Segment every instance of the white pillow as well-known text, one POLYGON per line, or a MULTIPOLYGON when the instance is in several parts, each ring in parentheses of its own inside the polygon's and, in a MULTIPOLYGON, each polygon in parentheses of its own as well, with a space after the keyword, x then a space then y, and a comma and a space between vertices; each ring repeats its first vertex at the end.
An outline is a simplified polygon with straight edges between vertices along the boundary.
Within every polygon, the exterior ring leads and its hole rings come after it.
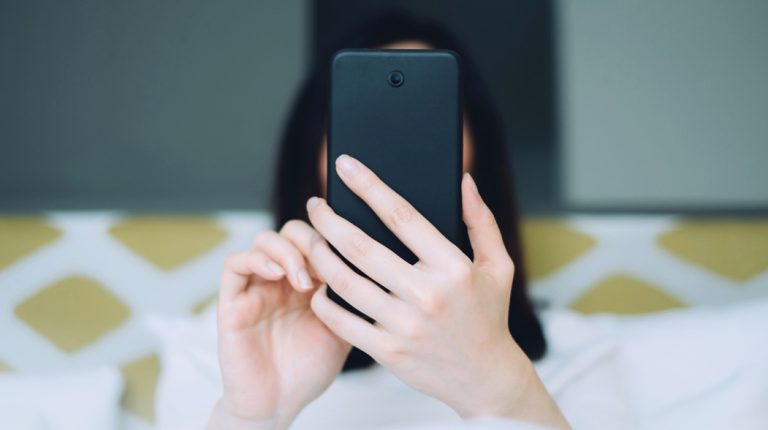
POLYGON ((20 373, 0 374, 0 428, 24 430, 30 429, 63 430, 100 430, 116 428, 118 424, 120 407, 119 402, 123 385, 122 377, 117 369, 110 367, 101 367, 97 369, 64 373, 40 373, 32 374, 20 373))
POLYGON ((621 357, 621 339, 614 331, 595 325, 590 318, 562 310, 546 312, 542 317, 548 344, 548 355, 536 364, 537 371, 548 390, 555 399, 563 413, 574 428, 588 428, 594 430, 632 429, 635 422, 622 374, 621 357))
POLYGON ((561 310, 549 312, 544 319, 552 353, 538 367, 543 379, 574 427, 606 428, 606 414, 626 423, 615 428, 634 427, 652 429, 680 428, 682 422, 695 423, 694 429, 720 429, 723 423, 731 423, 728 428, 768 428, 768 381, 764 376, 768 360, 768 300, 761 299, 726 306, 694 308, 640 316, 626 317, 612 315, 582 316, 561 310))
MULTIPOLYGON (((745 415, 757 419, 750 424, 762 428, 768 428, 768 411, 765 390, 760 391, 740 382, 745 374, 760 376, 760 367, 768 363, 768 300, 762 299, 728 306, 697 308, 623 320, 619 325, 622 340, 621 359, 629 400, 642 427, 651 429, 676 427, 666 427, 668 416, 675 415, 681 418, 689 411, 688 422, 698 422, 697 429, 720 429, 723 422, 731 422, 728 428, 754 428, 737 419, 747 412, 743 408, 749 405, 762 404, 760 410, 752 409, 745 415), (733 398, 738 397, 740 402, 724 402, 713 409, 710 400, 726 393, 733 398), (704 416, 711 418, 701 423, 704 416), (746 426, 736 426, 739 421, 746 426)), ((610 322, 598 319, 596 323, 610 322)))
POLYGON ((714 429, 764 430, 768 428, 768 365, 755 365, 742 368, 730 375, 723 381, 697 393, 694 397, 686 399, 646 420, 644 424, 644 428, 658 430, 675 430, 683 428, 714 429))
POLYGON ((168 430, 205 428, 213 406, 221 395, 221 379, 218 365, 215 305, 202 315, 197 317, 147 317, 144 322, 148 330, 156 336, 159 342, 160 373, 155 393, 155 425, 158 430, 168 430))

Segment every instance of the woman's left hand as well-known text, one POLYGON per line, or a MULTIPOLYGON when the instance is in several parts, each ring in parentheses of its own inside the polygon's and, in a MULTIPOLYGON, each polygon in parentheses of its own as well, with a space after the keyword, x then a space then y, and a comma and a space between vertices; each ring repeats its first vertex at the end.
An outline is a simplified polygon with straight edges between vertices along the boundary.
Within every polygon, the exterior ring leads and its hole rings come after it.
POLYGON ((514 267, 492 213, 482 200, 471 177, 467 173, 461 182, 463 214, 475 258, 473 262, 408 203, 359 161, 344 155, 335 160, 340 177, 351 190, 367 203, 385 224, 420 260, 413 266, 335 213, 322 198, 313 197, 307 203, 309 217, 318 234, 312 241, 309 259, 318 276, 347 302, 377 322, 370 324, 339 306, 327 297, 324 286, 312 297, 312 307, 317 316, 337 335, 366 352, 412 387, 446 403, 464 417, 491 415, 527 420, 561 428, 569 426, 539 379, 531 363, 511 337, 507 322, 514 267), (357 274, 329 249, 328 241, 348 260, 373 280, 390 290, 389 294, 364 277, 357 274))

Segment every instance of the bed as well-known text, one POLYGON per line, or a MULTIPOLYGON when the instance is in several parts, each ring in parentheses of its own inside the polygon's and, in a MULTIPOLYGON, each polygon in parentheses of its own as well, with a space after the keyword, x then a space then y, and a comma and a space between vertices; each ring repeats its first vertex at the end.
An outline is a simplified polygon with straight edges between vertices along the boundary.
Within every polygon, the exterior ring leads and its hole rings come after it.
MULTIPOLYGON (((760 219, 683 219, 671 216, 615 216, 577 215, 557 218, 525 218, 522 231, 532 294, 540 308, 550 344, 550 354, 536 366, 575 428, 768 428, 768 221, 760 219)), ((139 215, 116 212, 54 212, 29 216, 0 217, 0 414, 0 426, 18 428, 122 428, 129 429, 202 428, 212 401, 219 393, 212 308, 221 262, 228 252, 248 247, 255 233, 271 225, 266 213, 222 212, 209 215, 139 215)), ((375 428, 456 423, 458 418, 442 404, 412 391, 379 367, 340 376, 329 391, 301 414, 294 428, 375 428)))

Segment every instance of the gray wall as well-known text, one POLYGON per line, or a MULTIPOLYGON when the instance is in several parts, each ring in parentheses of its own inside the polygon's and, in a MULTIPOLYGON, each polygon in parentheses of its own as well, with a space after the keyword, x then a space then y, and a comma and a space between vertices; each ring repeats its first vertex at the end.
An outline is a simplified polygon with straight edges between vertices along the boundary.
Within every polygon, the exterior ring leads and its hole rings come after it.
POLYGON ((567 205, 596 207, 721 208, 768 207, 768 2, 761 0, 631 1, 559 1, 563 163, 564 169, 562 188, 567 205))
MULTIPOLYGON (((277 133, 306 64, 311 0, 279 0, 207 2, 198 0, 184 2, 91 0, 59 1, 4 0, 0 5, 0 210, 116 208, 163 210, 262 208, 267 206, 277 133)), ((560 166, 562 208, 737 208, 768 206, 768 2, 761 0, 639 1, 559 1, 558 10, 562 159, 542 164, 560 166)), ((531 152, 525 166, 535 166, 536 154, 531 152)), ((519 183, 528 189, 530 182, 530 174, 519 183)))
POLYGON ((308 7, 305 0, 231 1, 217 2, 197 0, 181 2, 92 0, 62 1, 3 0, 0 9, 0 210, 83 208, 116 208, 191 210, 216 207, 237 208, 265 207, 268 198, 277 130, 305 67, 308 7))

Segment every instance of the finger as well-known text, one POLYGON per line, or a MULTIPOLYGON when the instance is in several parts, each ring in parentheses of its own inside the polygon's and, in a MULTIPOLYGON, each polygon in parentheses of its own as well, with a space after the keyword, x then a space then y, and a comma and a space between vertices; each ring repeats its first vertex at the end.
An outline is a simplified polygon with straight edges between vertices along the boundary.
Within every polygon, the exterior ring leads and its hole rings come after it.
POLYGON ((311 301, 311 307, 318 318, 333 332, 339 337, 358 348, 375 357, 377 351, 376 347, 381 344, 383 333, 376 325, 372 324, 344 309, 327 297, 327 286, 323 284, 314 294, 311 301))
POLYGON ((485 204, 480 195, 475 182, 469 173, 465 173, 462 182, 462 196, 463 218, 468 230, 468 234, 473 251, 475 263, 486 270, 497 279, 506 282, 513 276, 514 266, 505 246, 500 230, 494 216, 489 207, 485 204))
POLYGON ((315 229, 307 223, 301 220, 294 219, 286 222, 280 230, 280 234, 285 237, 305 256, 309 256, 311 243, 313 235, 316 233, 315 229))
POLYGON ((390 290, 393 294, 407 301, 413 298, 413 287, 407 280, 417 275, 417 270, 389 249, 374 240, 357 227, 334 212, 322 198, 314 197, 307 201, 307 208, 310 220, 320 234, 329 242, 352 264, 372 279, 390 290))
MULTIPOLYGON (((306 222, 302 220, 294 219, 284 224, 280 231, 280 235, 286 238, 304 255, 305 259, 308 259, 312 237, 317 234, 316 230, 306 222)), ((320 279, 313 267, 311 264, 306 266, 311 278, 320 279)))
POLYGON ((398 299, 388 294, 374 283, 356 273, 333 252, 324 239, 317 235, 312 242, 310 256, 310 263, 316 267, 321 280, 332 287, 334 291, 348 303, 366 315, 379 322, 384 326, 390 326, 397 313, 398 299))
POLYGON ((289 282, 295 290, 304 292, 313 289, 314 285, 306 269, 305 259, 301 252, 286 238, 273 231, 266 230, 258 234, 254 240, 254 248, 264 253, 270 258, 274 260, 285 269, 289 282))
POLYGON ((444 264, 465 256, 456 246, 447 239, 407 201, 388 186, 369 169, 357 160, 347 155, 342 155, 336 159, 336 169, 344 183, 370 207, 390 230, 420 259, 428 263, 433 262, 444 264))
POLYGON ((220 284, 220 292, 219 296, 221 301, 231 300, 244 291, 248 285, 251 276, 256 275, 266 280, 276 281, 285 276, 285 272, 281 267, 262 252, 245 251, 232 254, 226 258, 220 284))

